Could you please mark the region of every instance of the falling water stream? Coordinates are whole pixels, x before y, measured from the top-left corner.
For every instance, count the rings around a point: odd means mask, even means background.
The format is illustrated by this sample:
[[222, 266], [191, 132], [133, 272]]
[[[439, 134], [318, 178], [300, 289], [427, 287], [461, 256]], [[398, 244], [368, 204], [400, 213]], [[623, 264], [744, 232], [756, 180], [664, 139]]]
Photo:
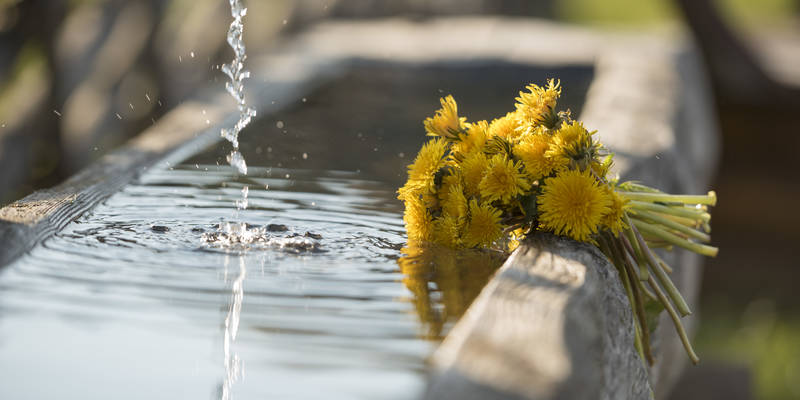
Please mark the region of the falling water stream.
[[[234, 59], [228, 64], [223, 64], [222, 71], [230, 78], [225, 86], [227, 91], [235, 99], [240, 117], [233, 127], [222, 129], [221, 135], [232, 144], [233, 148], [227, 159], [230, 165], [243, 175], [247, 175], [247, 166], [244, 158], [239, 151], [238, 136], [256, 114], [256, 110], [246, 104], [244, 90], [244, 80], [250, 76], [249, 71], [245, 70], [246, 51], [243, 39], [243, 18], [248, 10], [240, 0], [229, 0], [233, 19], [228, 30], [227, 41], [234, 52]], [[224, 342], [223, 346], [225, 374], [221, 389], [221, 400], [228, 400], [232, 399], [231, 390], [232, 386], [242, 375], [242, 363], [237, 353], [231, 349], [236, 340], [239, 327], [239, 321], [244, 293], [243, 284], [246, 274], [244, 258], [240, 257], [238, 274], [232, 283], [231, 301], [224, 325]], [[260, 232], [250, 232], [245, 222], [220, 223], [219, 230], [222, 235], [217, 235], [216, 239], [222, 238], [247, 243]], [[241, 190], [241, 198], [235, 202], [237, 211], [247, 210], [248, 204], [249, 187], [245, 185]], [[225, 269], [227, 278], [229, 257], [225, 257], [226, 265]], [[213, 237], [203, 236], [210, 243]]]

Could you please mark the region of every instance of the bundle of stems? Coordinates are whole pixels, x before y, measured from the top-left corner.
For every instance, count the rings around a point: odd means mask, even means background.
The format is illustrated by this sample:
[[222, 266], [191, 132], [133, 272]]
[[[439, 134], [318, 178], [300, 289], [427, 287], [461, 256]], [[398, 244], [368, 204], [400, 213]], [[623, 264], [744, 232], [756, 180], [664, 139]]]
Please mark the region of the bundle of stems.
[[618, 271], [634, 314], [635, 324], [635, 345], [640, 355], [652, 365], [654, 360], [650, 344], [650, 336], [655, 328], [656, 319], [662, 310], [666, 310], [672, 321], [686, 351], [692, 362], [697, 364], [699, 359], [692, 347], [681, 320], [692, 313], [684, 299], [670, 278], [673, 269], [652, 249], [657, 248], [671, 249], [676, 246], [707, 256], [716, 256], [718, 249], [707, 244], [710, 240], [710, 216], [707, 207], [716, 205], [716, 194], [712, 191], [705, 195], [671, 195], [634, 182], [627, 182], [616, 186], [616, 192], [628, 201], [624, 218], [626, 226], [618, 236], [606, 230], [598, 235], [598, 247], [612, 262]]

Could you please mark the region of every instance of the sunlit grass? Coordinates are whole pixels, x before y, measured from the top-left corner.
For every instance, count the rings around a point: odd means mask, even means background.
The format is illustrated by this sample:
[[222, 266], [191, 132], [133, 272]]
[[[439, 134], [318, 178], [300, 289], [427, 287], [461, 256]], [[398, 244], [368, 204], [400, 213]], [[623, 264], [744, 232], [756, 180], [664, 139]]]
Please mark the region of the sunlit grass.
[[[581, 24], [636, 28], [661, 24], [677, 22], [682, 16], [672, 0], [650, 0], [646, 1], [628, 0], [606, 0], [602, 1], [584, 0], [563, 0], [558, 2], [556, 6], [559, 17], [567, 21]], [[793, 0], [717, 0], [716, 3], [724, 18], [737, 25], [761, 25], [785, 19], [790, 16], [797, 14], [797, 6]]]
[[729, 306], [725, 307], [715, 306], [704, 310], [701, 317], [701, 325], [695, 340], [697, 350], [705, 360], [715, 360], [731, 362], [748, 366], [751, 370], [755, 391], [755, 399], [785, 399], [800, 398], [800, 315], [776, 313], [773, 303], [768, 300], [757, 300], [741, 310], [734, 310]]

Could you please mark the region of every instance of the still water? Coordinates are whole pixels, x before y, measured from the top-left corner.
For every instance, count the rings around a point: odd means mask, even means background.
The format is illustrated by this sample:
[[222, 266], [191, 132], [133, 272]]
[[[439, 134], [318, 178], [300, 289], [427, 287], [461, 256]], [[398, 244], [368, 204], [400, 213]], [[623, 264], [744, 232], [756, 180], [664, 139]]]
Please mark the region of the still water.
[[[401, 203], [395, 200], [395, 187], [351, 172], [288, 170], [252, 167], [244, 177], [228, 166], [188, 164], [149, 172], [0, 272], [0, 392], [3, 399], [217, 399], [228, 396], [237, 399], [413, 399], [424, 389], [427, 357], [503, 259], [497, 255], [485, 253], [426, 252], [405, 248]], [[242, 221], [264, 230], [265, 241], [253, 246], [221, 246], [203, 241], [203, 235], [215, 232], [220, 221]], [[233, 205], [245, 185], [249, 187], [248, 209], [236, 211]]]

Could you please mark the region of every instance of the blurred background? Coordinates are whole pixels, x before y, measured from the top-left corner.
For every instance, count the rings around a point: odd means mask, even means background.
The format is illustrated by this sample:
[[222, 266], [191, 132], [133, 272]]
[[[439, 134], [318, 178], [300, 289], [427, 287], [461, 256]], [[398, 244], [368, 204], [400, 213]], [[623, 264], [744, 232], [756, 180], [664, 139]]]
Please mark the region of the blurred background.
[[[680, 39], [692, 34], [703, 56], [714, 93], [723, 151], [714, 187], [721, 201], [713, 211], [714, 243], [722, 249], [718, 257], [707, 261], [703, 282], [700, 329], [695, 340], [703, 364], [689, 370], [673, 398], [779, 399], [800, 398], [800, 300], [795, 291], [800, 264], [792, 246], [800, 242], [800, 214], [792, 210], [800, 191], [795, 161], [800, 145], [800, 0], [601, 0], [411, 0], [399, 1], [359, 0], [248, 0], [244, 37], [250, 55], [266, 52], [280, 40], [324, 19], [400, 16], [416, 19], [455, 14], [498, 15], [523, 18], [533, 17], [629, 33], [657, 31]], [[0, 207], [39, 189], [53, 186], [155, 122], [195, 90], [224, 82], [219, 66], [233, 56], [224, 39], [231, 19], [227, 0], [0, 0]]]

